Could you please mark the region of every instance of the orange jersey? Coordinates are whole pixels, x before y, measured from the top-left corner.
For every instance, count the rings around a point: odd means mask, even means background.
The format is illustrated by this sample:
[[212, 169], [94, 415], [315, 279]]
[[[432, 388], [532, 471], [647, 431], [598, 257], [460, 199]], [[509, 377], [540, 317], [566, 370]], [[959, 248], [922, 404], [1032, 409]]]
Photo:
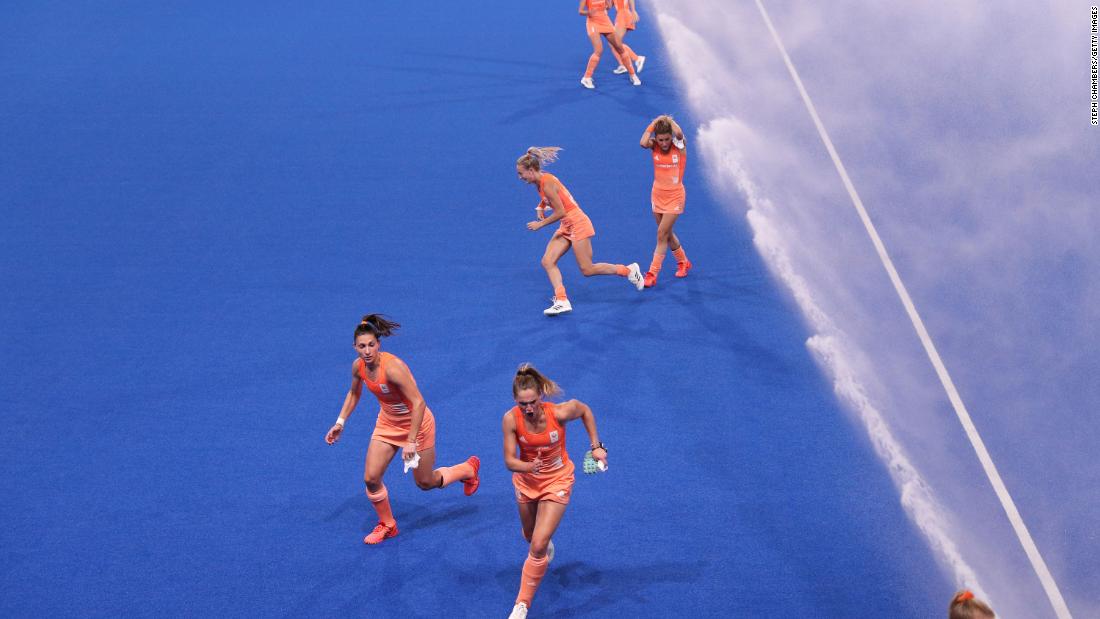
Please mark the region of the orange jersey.
[[399, 387], [387, 382], [385, 369], [388, 360], [396, 357], [386, 352], [380, 352], [379, 367], [377, 374], [378, 381], [371, 381], [367, 375], [365, 363], [359, 362], [359, 374], [360, 378], [367, 388], [379, 401], [381, 407], [380, 416], [384, 414], [392, 420], [399, 423], [402, 418], [407, 425], [412, 408], [412, 405], [402, 392]]
[[535, 485], [574, 473], [574, 467], [566, 449], [565, 430], [555, 417], [556, 405], [549, 402], [543, 402], [542, 406], [546, 424], [545, 430], [540, 433], [529, 432], [526, 428], [522, 412], [518, 406], [512, 408], [516, 429], [517, 442], [520, 452], [520, 460], [532, 463], [537, 457], [545, 464], [539, 473], [515, 473], [512, 478], [523, 477], [527, 485]]
[[683, 176], [686, 164], [686, 149], [682, 149], [672, 145], [667, 153], [663, 152], [656, 144], [652, 149], [654, 170], [653, 192], [683, 191]]
[[563, 183], [555, 176], [551, 174], [543, 172], [538, 182], [538, 191], [544, 205], [547, 206], [553, 206], [545, 193], [544, 187], [551, 179], [557, 181], [559, 187], [557, 195], [567, 213], [579, 208], [578, 204]]
[[636, 26], [636, 22], [633, 17], [633, 13], [629, 10], [628, 0], [614, 0], [614, 4], [616, 11], [616, 16], [615, 23], [616, 27], [621, 26], [629, 30], [634, 30]]

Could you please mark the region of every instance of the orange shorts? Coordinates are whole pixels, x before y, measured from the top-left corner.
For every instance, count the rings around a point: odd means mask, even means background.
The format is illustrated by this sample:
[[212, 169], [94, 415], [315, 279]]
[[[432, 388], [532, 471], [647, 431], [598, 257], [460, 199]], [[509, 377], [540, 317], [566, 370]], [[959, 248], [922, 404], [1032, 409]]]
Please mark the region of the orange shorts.
[[594, 19], [590, 16], [586, 21], [587, 32], [589, 35], [594, 34], [610, 34], [615, 32], [615, 27], [605, 13], [599, 17]]
[[625, 27], [626, 30], [636, 30], [636, 20], [633, 19], [633, 14], [628, 11], [622, 10], [624, 11], [617, 11], [616, 15], [615, 26], [617, 27]]
[[570, 499], [572, 487], [575, 480], [573, 463], [569, 462], [562, 474], [544, 479], [528, 474], [514, 473], [512, 479], [515, 490], [517, 503], [527, 503], [549, 501], [568, 505]]
[[679, 191], [663, 192], [653, 191], [651, 196], [652, 212], [662, 214], [683, 214], [686, 203], [686, 192], [681, 185]]
[[589, 217], [579, 208], [570, 211], [560, 220], [560, 224], [556, 234], [560, 235], [572, 242], [589, 238], [595, 235], [594, 227]]
[[[403, 423], [380, 411], [377, 419], [375, 428], [371, 438], [383, 442], [403, 448], [407, 443], [411, 420], [408, 416], [404, 416]], [[426, 408], [419, 432], [417, 436], [418, 452], [434, 447], [435, 439], [435, 427], [434, 416], [430, 410]]]

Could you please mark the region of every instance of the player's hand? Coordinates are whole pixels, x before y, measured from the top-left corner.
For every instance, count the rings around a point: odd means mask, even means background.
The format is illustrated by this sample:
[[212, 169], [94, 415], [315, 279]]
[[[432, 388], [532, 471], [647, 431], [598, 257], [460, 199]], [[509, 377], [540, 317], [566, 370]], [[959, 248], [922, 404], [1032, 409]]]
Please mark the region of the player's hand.
[[542, 222], [538, 221], [533, 221], [526, 224], [527, 229], [533, 231], [540, 229], [542, 226]]
[[416, 442], [409, 442], [405, 444], [402, 450], [402, 457], [404, 461], [412, 460], [416, 455], [418, 450]]
[[343, 425], [339, 424], [334, 424], [327, 433], [324, 440], [331, 445], [338, 441], [343, 429]]
[[633, 12], [633, 18], [634, 22], [638, 22], [639, 20], [639, 16], [637, 12]]
[[531, 467], [529, 472], [535, 474], [540, 473], [544, 463], [541, 457], [536, 457], [531, 463]]
[[605, 448], [597, 448], [592, 450], [592, 457], [599, 462], [602, 462], [606, 469], [607, 463], [607, 452]]

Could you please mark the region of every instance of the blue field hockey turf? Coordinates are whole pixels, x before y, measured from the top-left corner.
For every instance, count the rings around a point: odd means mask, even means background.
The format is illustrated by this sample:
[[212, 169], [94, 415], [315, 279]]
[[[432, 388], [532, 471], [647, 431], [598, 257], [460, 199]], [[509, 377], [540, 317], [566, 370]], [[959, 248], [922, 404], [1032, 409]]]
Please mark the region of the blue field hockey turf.
[[[811, 361], [797, 313], [754, 253], [744, 222], [729, 218], [709, 195], [696, 152], [687, 165], [687, 211], [675, 228], [696, 268], [680, 281], [670, 256], [657, 288], [638, 293], [619, 277], [582, 278], [570, 253], [561, 261], [574, 312], [550, 320], [541, 314], [552, 292], [538, 261], [551, 233], [526, 231], [538, 195], [515, 177], [514, 162], [529, 144], [565, 147], [552, 167], [596, 224], [595, 260], [648, 265], [655, 233], [648, 198], [653, 166], [636, 143], [650, 118], [671, 111], [695, 132], [652, 24], [643, 22], [627, 41], [648, 59], [641, 88], [631, 87], [606, 51], [592, 92], [577, 84], [591, 49], [571, 3], [147, 3], [37, 2], [8, 7], [0, 26], [0, 166], [5, 232], [0, 254], [3, 420], [0, 435], [0, 615], [7, 617], [505, 617], [512, 606], [526, 552], [501, 451], [500, 423], [516, 365], [529, 360], [594, 409], [611, 464], [606, 475], [578, 475], [572, 503], [554, 540], [558, 551], [530, 611], [534, 617], [929, 617], [941, 613], [948, 582], [904, 513], [887, 473]], [[386, 479], [401, 534], [375, 547], [360, 542], [375, 522], [360, 479], [376, 406], [366, 395], [336, 447], [322, 442], [349, 385], [352, 330], [366, 312], [383, 312], [404, 325], [384, 347], [407, 361], [437, 419], [439, 465], [481, 456], [482, 487], [471, 499], [456, 486], [426, 494], [393, 464]], [[578, 462], [589, 447], [581, 424], [568, 425], [570, 453]]]

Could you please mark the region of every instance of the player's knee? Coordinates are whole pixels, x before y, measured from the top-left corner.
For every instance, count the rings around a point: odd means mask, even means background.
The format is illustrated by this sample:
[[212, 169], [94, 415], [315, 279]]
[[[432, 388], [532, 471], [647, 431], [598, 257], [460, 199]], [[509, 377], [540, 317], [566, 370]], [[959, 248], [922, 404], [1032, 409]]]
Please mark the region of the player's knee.
[[548, 537], [538, 536], [533, 536], [530, 545], [530, 553], [535, 559], [545, 557], [547, 553], [549, 542], [550, 541]]
[[429, 491], [439, 487], [438, 481], [428, 480], [416, 480], [416, 484], [418, 488], [424, 491]]
[[580, 268], [581, 273], [586, 277], [590, 277], [598, 274], [598, 271], [596, 270], [595, 266], [591, 264], [581, 265]]
[[549, 270], [555, 266], [556, 262], [553, 258], [548, 256], [544, 256], [541, 261], [541, 265], [545, 270]]
[[368, 475], [364, 478], [367, 493], [378, 493], [383, 487], [381, 476], [376, 477]]

